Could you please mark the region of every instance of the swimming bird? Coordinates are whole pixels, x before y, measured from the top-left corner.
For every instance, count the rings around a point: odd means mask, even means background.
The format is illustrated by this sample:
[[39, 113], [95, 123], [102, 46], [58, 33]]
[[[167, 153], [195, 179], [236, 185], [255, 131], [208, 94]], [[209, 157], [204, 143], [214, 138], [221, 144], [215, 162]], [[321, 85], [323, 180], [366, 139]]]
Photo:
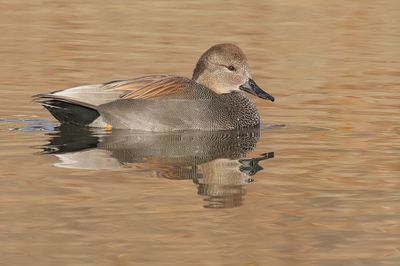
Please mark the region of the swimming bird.
[[232, 43], [214, 45], [202, 54], [196, 65], [191, 79], [176, 75], [151, 75], [125, 80], [118, 80], [99, 84], [79, 86], [55, 92], [35, 95], [33, 99], [44, 106], [60, 123], [82, 126], [100, 127], [146, 131], [163, 132], [187, 130], [199, 130], [212, 131], [256, 127], [260, 126], [260, 117], [255, 105], [243, 92], [249, 93], [264, 99], [274, 101], [274, 97], [260, 88], [252, 78], [246, 57], [240, 48]]

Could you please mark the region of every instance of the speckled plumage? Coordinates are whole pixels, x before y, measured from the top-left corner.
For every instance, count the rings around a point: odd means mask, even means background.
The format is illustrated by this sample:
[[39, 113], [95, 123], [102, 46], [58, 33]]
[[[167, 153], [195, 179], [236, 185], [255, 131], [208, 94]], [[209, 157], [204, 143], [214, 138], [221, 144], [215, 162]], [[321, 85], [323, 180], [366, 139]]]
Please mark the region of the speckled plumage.
[[201, 96], [190, 98], [177, 98], [173, 97], [155, 100], [139, 100], [122, 99], [99, 106], [98, 110], [103, 118], [114, 127], [118, 128], [151, 131], [164, 131], [185, 130], [189, 129], [198, 130], [226, 130], [238, 128], [254, 127], [260, 124], [260, 120], [259, 115], [254, 104], [245, 96], [236, 92], [221, 95], [213, 94], [208, 94]]

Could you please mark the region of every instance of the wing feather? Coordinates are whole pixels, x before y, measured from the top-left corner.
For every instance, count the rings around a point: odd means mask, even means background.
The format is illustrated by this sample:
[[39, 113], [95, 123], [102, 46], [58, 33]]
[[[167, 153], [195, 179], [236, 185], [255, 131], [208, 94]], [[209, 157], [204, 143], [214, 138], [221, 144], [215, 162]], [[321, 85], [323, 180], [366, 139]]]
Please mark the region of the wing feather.
[[108, 82], [101, 84], [87, 85], [75, 87], [46, 94], [42, 94], [34, 96], [34, 100], [42, 102], [51, 98], [66, 101], [76, 101], [86, 105], [97, 106], [122, 99], [146, 99], [173, 98], [190, 98], [194, 95], [204, 94], [203, 90], [209, 90], [192, 80], [184, 77], [173, 75], [150, 75], [127, 80], [117, 80]]
[[174, 97], [185, 97], [189, 96], [193, 94], [193, 90], [198, 84], [191, 80], [187, 78], [173, 75], [155, 75], [153, 76], [147, 76], [123, 82], [119, 82], [113, 86], [109, 86], [108, 90], [118, 90], [125, 91], [121, 98], [124, 99], [152, 99]]

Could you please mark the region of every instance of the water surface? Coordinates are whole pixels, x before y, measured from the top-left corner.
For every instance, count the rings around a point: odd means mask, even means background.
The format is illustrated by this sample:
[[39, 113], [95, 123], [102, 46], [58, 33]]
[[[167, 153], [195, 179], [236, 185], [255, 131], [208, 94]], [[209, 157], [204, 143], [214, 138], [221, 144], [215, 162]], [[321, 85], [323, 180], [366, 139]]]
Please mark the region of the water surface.
[[[398, 265], [400, 260], [400, 144], [399, 140], [400, 128], [400, 4], [396, 1], [248, 1], [244, 2], [182, 1], [85, 1], [18, 1], [0, 1], [0, 94], [0, 263], [8, 265]], [[255, 99], [263, 121], [263, 128], [254, 131], [160, 134], [145, 134], [61, 128], [45, 109], [31, 102], [30, 95], [79, 85], [128, 78], [144, 74], [173, 73], [190, 76], [199, 55], [210, 46], [222, 42], [235, 42], [246, 52], [255, 81], [278, 99], [273, 103]]]

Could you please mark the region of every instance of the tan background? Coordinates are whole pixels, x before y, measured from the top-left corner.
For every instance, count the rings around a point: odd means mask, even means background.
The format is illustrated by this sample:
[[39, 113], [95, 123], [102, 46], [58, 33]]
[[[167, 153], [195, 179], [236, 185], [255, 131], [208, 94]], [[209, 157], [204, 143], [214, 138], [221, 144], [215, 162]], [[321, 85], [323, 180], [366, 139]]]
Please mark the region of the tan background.
[[[162, 1], [8, 1], [0, 0], [0, 120], [17, 120], [0, 124], [0, 262], [5, 265], [327, 265], [398, 265], [400, 258], [400, 186], [399, 141], [400, 125], [400, 1], [388, 1]], [[256, 182], [244, 187], [247, 192], [243, 206], [237, 208], [212, 210], [206, 209], [192, 182], [171, 180], [155, 177], [152, 169], [103, 171], [54, 168], [57, 158], [38, 154], [40, 145], [47, 143], [49, 136], [41, 132], [22, 132], [9, 129], [25, 126], [23, 119], [53, 119], [44, 109], [29, 101], [32, 94], [83, 84], [137, 76], [142, 74], [170, 72], [190, 76], [199, 55], [210, 46], [221, 42], [235, 42], [246, 52], [256, 82], [277, 98], [275, 104], [255, 99], [265, 125], [283, 124], [287, 127], [262, 130], [260, 142], [252, 155], [273, 151], [276, 158], [260, 163], [266, 168], [254, 177]]]

